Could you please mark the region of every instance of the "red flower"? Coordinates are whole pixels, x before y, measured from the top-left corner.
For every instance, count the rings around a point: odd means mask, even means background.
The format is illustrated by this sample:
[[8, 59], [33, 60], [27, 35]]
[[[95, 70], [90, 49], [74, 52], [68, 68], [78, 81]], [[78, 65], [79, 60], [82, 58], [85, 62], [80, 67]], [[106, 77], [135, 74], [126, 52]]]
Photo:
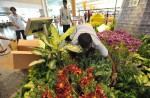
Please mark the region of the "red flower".
[[81, 88], [82, 87], [88, 85], [90, 81], [86, 78], [82, 78], [79, 82], [81, 83], [79, 84]]
[[93, 75], [94, 74], [90, 73], [88, 75], [87, 73], [88, 80], [92, 81], [90, 80], [94, 79]]
[[96, 88], [96, 94], [97, 98], [106, 98], [108, 97], [104, 96], [103, 91], [101, 87], [97, 85]]
[[65, 82], [59, 82], [56, 86], [56, 91], [57, 97], [55, 98], [68, 98], [66, 97], [71, 98], [71, 85], [69, 83]]
[[72, 65], [69, 66], [69, 70], [73, 71], [79, 68], [77, 66], [72, 64]]
[[78, 68], [72, 72], [74, 73], [72, 74], [77, 75], [82, 75], [82, 70], [79, 68]]
[[62, 70], [59, 70], [57, 75], [60, 76], [64, 75], [68, 75], [69, 72], [67, 68], [63, 68]]
[[65, 76], [58, 76], [60, 82], [68, 80], [69, 79]]
[[60, 76], [64, 75], [63, 74], [63, 70], [59, 70], [57, 75]]
[[96, 89], [96, 93], [100, 93], [103, 94], [103, 91], [101, 87], [97, 85], [95, 89]]
[[96, 96], [94, 93], [88, 93], [90, 94], [85, 94], [79, 97], [80, 98], [99, 98], [97, 97]]
[[43, 92], [41, 96], [41, 98], [52, 98], [51, 93], [50, 95], [50, 90], [49, 92], [47, 87], [46, 90], [46, 92]]
[[93, 72], [93, 68], [88, 68], [85, 70], [89, 73], [92, 73]]
[[56, 86], [56, 89], [63, 89], [65, 85], [63, 82], [59, 82]]
[[38, 86], [38, 88], [42, 88], [42, 84], [38, 84], [37, 88]]

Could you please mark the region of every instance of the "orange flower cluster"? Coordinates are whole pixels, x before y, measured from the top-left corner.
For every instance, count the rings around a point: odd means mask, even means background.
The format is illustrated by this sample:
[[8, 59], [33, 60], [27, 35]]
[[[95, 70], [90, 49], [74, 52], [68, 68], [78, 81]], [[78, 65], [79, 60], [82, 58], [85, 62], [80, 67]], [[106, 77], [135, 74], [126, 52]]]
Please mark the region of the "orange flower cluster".
[[72, 75], [82, 75], [82, 71], [80, 67], [79, 69], [75, 64], [74, 66], [73, 64], [69, 66], [69, 70], [74, 74]]
[[79, 83], [80, 87], [81, 87], [89, 85], [89, 84], [94, 78], [93, 74], [92, 71], [93, 73], [93, 68], [88, 68], [86, 69], [87, 73], [87, 77], [85, 77], [81, 79], [80, 80], [79, 82], [80, 84]]
[[100, 86], [96, 86], [95, 91], [95, 93], [84, 94], [78, 98], [106, 98], [108, 97], [104, 96], [103, 91]]
[[71, 85], [68, 83], [64, 81], [60, 82], [56, 85], [56, 96], [57, 94], [56, 98], [72, 98], [71, 89]]
[[50, 91], [49, 92], [47, 87], [46, 90], [46, 91], [42, 93], [41, 98], [52, 98]]
[[80, 68], [79, 68], [75, 65], [69, 65], [71, 66], [67, 66], [62, 69], [63, 70], [58, 71], [57, 76], [58, 74], [58, 80], [59, 78], [58, 82], [59, 81], [57, 85], [56, 86], [56, 90], [57, 98], [72, 98], [71, 89], [72, 88], [68, 81], [69, 74], [71, 71], [72, 74], [77, 76], [82, 74], [82, 72]]
[[[58, 78], [58, 82], [56, 86], [56, 98], [73, 98], [72, 94], [72, 92], [73, 94], [72, 89], [77, 90], [73, 88], [69, 80], [74, 76], [77, 78], [78, 77], [79, 79], [79, 81], [77, 80], [76, 82], [80, 84], [78, 84], [82, 89], [82, 87], [87, 86], [91, 83], [93, 82], [90, 82], [94, 80], [93, 72], [93, 68], [87, 68], [86, 70], [86, 74], [83, 74], [83, 73], [81, 69], [82, 68], [77, 67], [76, 65], [72, 64], [72, 65], [64, 67], [63, 69], [59, 70], [57, 74]], [[93, 93], [79, 95], [79, 98], [106, 98], [103, 93], [103, 90], [98, 86], [95, 87], [95, 92], [91, 92]], [[83, 75], [85, 76], [83, 78], [82, 75]], [[80, 78], [78, 76], [82, 76]]]

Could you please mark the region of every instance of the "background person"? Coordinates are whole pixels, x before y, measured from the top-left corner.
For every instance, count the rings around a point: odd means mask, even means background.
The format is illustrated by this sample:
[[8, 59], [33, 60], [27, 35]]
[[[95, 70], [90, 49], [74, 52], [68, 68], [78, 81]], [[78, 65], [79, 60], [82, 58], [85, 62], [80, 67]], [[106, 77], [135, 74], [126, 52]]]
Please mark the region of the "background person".
[[[63, 0], [63, 7], [61, 7], [60, 12], [60, 26], [63, 26], [63, 32], [65, 33], [68, 29], [69, 27], [70, 29], [70, 22], [71, 22], [73, 26], [73, 22], [72, 22], [70, 13], [68, 8], [67, 7], [67, 0]], [[71, 41], [70, 36], [67, 36], [65, 40], [66, 41]]]
[[[16, 13], [16, 8], [14, 7], [10, 7], [10, 11], [13, 13], [9, 15], [9, 22], [13, 27], [14, 25], [14, 28], [16, 32], [17, 41], [17, 43], [20, 38], [21, 40], [21, 36], [20, 33], [22, 33], [23, 39], [26, 39], [26, 37], [24, 33], [24, 30], [25, 28], [23, 24], [24, 21], [26, 24], [26, 21], [22, 18], [24, 17], [22, 17]], [[23, 21], [23, 22], [22, 22], [22, 21]]]
[[84, 19], [86, 24], [87, 18], [87, 12], [84, 13]]

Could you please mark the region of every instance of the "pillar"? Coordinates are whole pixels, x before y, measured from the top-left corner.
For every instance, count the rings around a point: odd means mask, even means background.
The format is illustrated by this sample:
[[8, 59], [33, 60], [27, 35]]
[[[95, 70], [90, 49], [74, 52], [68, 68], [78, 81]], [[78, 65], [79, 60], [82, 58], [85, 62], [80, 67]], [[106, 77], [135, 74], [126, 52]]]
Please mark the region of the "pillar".
[[48, 17], [48, 13], [47, 6], [47, 0], [41, 0], [43, 12], [44, 12], [44, 17]]
[[83, 4], [83, 9], [86, 10], [86, 1], [84, 1]]
[[76, 15], [76, 11], [75, 0], [71, 0], [72, 12], [72, 16], [75, 17]]

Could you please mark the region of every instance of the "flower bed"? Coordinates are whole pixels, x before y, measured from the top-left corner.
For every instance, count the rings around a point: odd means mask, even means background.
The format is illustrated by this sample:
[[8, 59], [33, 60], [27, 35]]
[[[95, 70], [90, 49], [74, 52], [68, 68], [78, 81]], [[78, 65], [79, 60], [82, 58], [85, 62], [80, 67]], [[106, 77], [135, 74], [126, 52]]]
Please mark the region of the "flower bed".
[[[98, 32], [98, 36], [107, 47], [116, 65], [117, 69], [118, 76], [116, 85], [112, 85], [111, 80], [112, 70], [111, 66], [111, 62], [100, 57], [98, 51], [93, 52], [95, 53], [90, 53], [87, 57], [85, 56], [80, 57], [78, 62], [73, 59], [70, 59], [68, 52], [71, 50], [76, 52], [80, 52], [83, 50], [79, 48], [81, 47], [77, 47], [70, 45], [65, 45], [64, 47], [60, 47], [61, 41], [75, 29], [72, 28], [63, 35], [59, 36], [58, 32], [54, 27], [50, 27], [52, 31], [51, 37], [47, 39], [44, 35], [40, 34], [41, 38], [40, 37], [39, 42], [43, 44], [41, 45], [32, 52], [37, 55], [42, 55], [43, 59], [34, 62], [29, 65], [34, 67], [30, 69], [28, 79], [21, 87], [21, 89], [18, 93], [15, 98], [142, 98], [140, 97], [148, 98], [150, 93], [150, 71], [149, 62], [150, 62], [148, 58], [150, 54], [149, 49], [149, 44], [150, 37], [140, 37], [141, 41], [133, 37], [125, 32], [117, 30], [118, 31], [110, 31]], [[143, 57], [144, 51], [147, 55]]]

